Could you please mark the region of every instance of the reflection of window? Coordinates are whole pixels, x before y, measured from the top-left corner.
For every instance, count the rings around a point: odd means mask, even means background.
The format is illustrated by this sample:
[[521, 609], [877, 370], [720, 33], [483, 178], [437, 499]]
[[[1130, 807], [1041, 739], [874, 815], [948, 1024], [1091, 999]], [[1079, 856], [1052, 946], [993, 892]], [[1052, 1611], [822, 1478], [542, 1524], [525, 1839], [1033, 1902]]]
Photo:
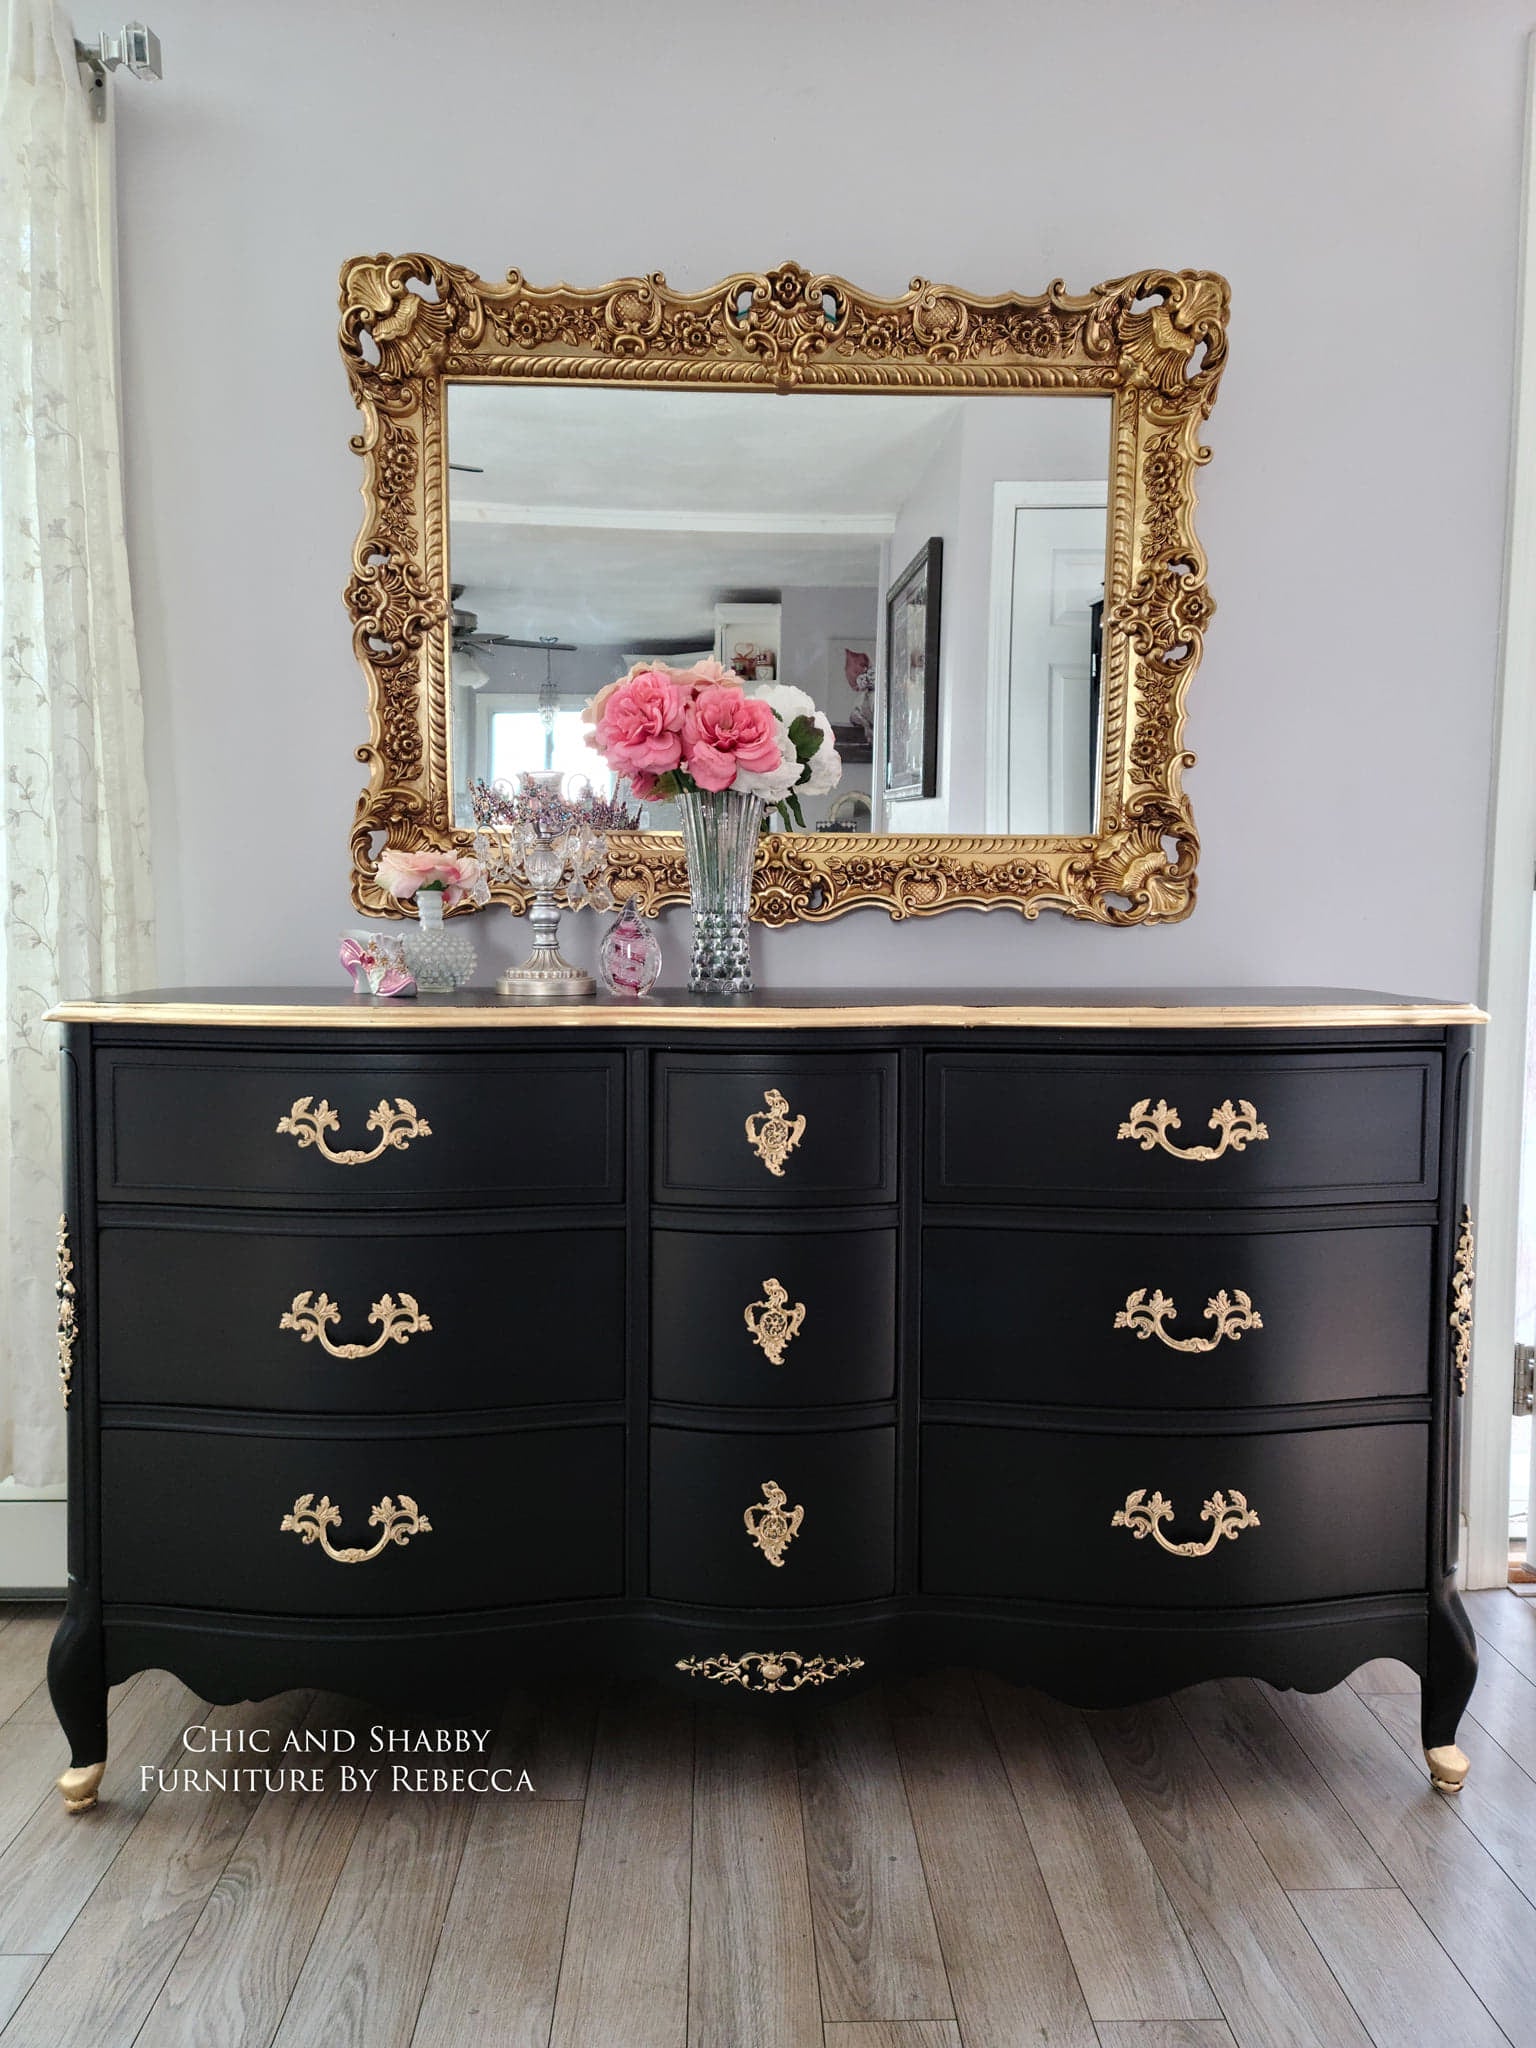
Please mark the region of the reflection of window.
[[556, 710], [549, 725], [538, 710], [493, 710], [490, 720], [488, 781], [515, 784], [519, 772], [549, 768], [563, 773], [583, 775], [598, 792], [612, 792], [613, 779], [599, 756], [585, 744], [586, 727], [578, 710]]

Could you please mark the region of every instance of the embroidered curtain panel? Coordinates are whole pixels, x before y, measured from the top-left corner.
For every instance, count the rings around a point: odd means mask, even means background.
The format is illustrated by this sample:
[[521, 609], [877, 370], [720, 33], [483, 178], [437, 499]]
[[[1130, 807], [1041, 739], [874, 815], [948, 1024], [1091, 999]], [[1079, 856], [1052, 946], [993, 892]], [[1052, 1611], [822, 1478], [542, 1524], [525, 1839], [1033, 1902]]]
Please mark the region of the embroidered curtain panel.
[[7, 0], [0, 99], [0, 699], [4, 826], [0, 863], [0, 989], [5, 1007], [6, 1061], [0, 1088], [0, 1472], [25, 1485], [50, 1485], [64, 1478], [62, 1415], [57, 1374], [54, 1244], [60, 1215], [58, 1033], [40, 1019], [58, 997], [127, 989], [153, 980], [143, 733], [126, 554], [114, 370], [114, 311], [102, 258], [111, 180], [73, 52], [73, 25], [49, 0]]

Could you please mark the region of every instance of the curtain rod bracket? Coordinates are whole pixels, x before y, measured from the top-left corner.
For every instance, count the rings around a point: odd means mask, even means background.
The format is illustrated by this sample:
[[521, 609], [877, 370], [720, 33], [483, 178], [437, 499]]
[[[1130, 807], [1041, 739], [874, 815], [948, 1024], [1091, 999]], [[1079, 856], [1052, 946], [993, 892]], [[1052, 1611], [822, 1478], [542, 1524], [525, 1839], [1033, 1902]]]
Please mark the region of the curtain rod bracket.
[[104, 120], [106, 115], [106, 77], [108, 72], [125, 65], [137, 78], [157, 80], [163, 78], [161, 46], [158, 36], [142, 22], [129, 22], [119, 32], [101, 31], [94, 48], [76, 39], [75, 50], [77, 61], [91, 71], [89, 92], [94, 119]]

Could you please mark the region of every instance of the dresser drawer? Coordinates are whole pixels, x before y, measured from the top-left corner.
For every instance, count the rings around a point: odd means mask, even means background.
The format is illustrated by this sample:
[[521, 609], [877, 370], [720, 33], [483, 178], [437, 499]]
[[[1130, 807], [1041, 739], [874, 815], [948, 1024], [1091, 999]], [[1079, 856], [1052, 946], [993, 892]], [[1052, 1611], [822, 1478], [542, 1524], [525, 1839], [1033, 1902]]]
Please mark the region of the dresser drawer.
[[887, 1203], [896, 1199], [896, 1061], [891, 1054], [684, 1055], [663, 1053], [655, 1061], [655, 1196], [659, 1202], [704, 1207], [796, 1208], [808, 1204]]
[[[886, 1426], [809, 1433], [771, 1432], [727, 1433], [656, 1427], [651, 1434], [650, 1591], [661, 1599], [749, 1608], [787, 1608], [868, 1600], [891, 1594], [894, 1582], [894, 1431]], [[774, 1487], [784, 1496], [778, 1513], [789, 1521], [801, 1509], [798, 1527], [781, 1549], [763, 1519], [771, 1510]], [[763, 1539], [756, 1542], [745, 1518], [749, 1512]]]
[[922, 1389], [929, 1398], [1124, 1408], [1244, 1408], [1427, 1394], [1433, 1233], [1428, 1226], [1233, 1232], [929, 1228], [923, 1239]]
[[[617, 1424], [456, 1435], [337, 1438], [293, 1430], [269, 1434], [106, 1427], [101, 1437], [101, 1515], [104, 1599], [301, 1617], [407, 1615], [617, 1596], [623, 1589], [623, 1430]], [[286, 1516], [304, 1518], [303, 1495], [313, 1510], [328, 1496], [341, 1518], [323, 1533], [333, 1550], [379, 1551], [365, 1562], [337, 1563], [321, 1542], [282, 1527]], [[432, 1525], [401, 1544], [369, 1516], [389, 1498], [408, 1517], [407, 1498]]]
[[621, 1225], [492, 1231], [434, 1220], [424, 1224], [330, 1222], [303, 1229], [177, 1229], [105, 1226], [99, 1234], [99, 1370], [102, 1400], [307, 1413], [350, 1412], [382, 1414], [622, 1399], [625, 1349], [625, 1235]]
[[[1422, 1589], [1426, 1570], [1425, 1525], [1428, 1431], [1417, 1423], [1240, 1435], [1098, 1435], [1022, 1428], [929, 1424], [922, 1435], [921, 1578], [925, 1593], [968, 1597], [1013, 1597], [1145, 1608], [1238, 1607], [1292, 1603]], [[1157, 1531], [1169, 1544], [1212, 1546], [1202, 1555], [1171, 1555], [1151, 1532], [1137, 1537], [1157, 1494], [1173, 1507]], [[1201, 1512], [1220, 1493], [1234, 1525], [1241, 1515], [1240, 1494], [1258, 1523], [1223, 1537]]]
[[99, 1161], [100, 1199], [209, 1202], [237, 1194], [243, 1204], [396, 1209], [429, 1201], [486, 1207], [621, 1202], [623, 1065], [619, 1054], [340, 1054], [318, 1045], [312, 1055], [198, 1051], [183, 1054], [117, 1053], [103, 1056], [98, 1073], [104, 1109]]
[[805, 1406], [891, 1399], [894, 1389], [896, 1282], [896, 1237], [893, 1229], [798, 1232], [657, 1231], [652, 1238], [652, 1389], [656, 1399], [733, 1406]]
[[[935, 1053], [926, 1062], [928, 1142], [926, 1190], [929, 1201], [984, 1204], [1089, 1202], [1146, 1206], [1201, 1206], [1216, 1198], [1239, 1203], [1432, 1199], [1437, 1191], [1438, 1055], [1384, 1051], [1349, 1054], [1158, 1054], [1142, 1055]], [[1177, 1128], [1162, 1112], [1177, 1112]]]

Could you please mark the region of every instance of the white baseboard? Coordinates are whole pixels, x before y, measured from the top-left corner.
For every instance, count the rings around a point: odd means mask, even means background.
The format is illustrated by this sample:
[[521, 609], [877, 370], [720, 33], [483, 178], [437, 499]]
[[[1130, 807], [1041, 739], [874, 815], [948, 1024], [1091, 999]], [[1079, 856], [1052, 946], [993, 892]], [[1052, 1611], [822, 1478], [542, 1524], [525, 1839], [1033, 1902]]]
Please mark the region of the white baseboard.
[[0, 1599], [34, 1597], [63, 1598], [67, 1578], [67, 1508], [64, 1488], [23, 1489], [9, 1479], [0, 1482]]

